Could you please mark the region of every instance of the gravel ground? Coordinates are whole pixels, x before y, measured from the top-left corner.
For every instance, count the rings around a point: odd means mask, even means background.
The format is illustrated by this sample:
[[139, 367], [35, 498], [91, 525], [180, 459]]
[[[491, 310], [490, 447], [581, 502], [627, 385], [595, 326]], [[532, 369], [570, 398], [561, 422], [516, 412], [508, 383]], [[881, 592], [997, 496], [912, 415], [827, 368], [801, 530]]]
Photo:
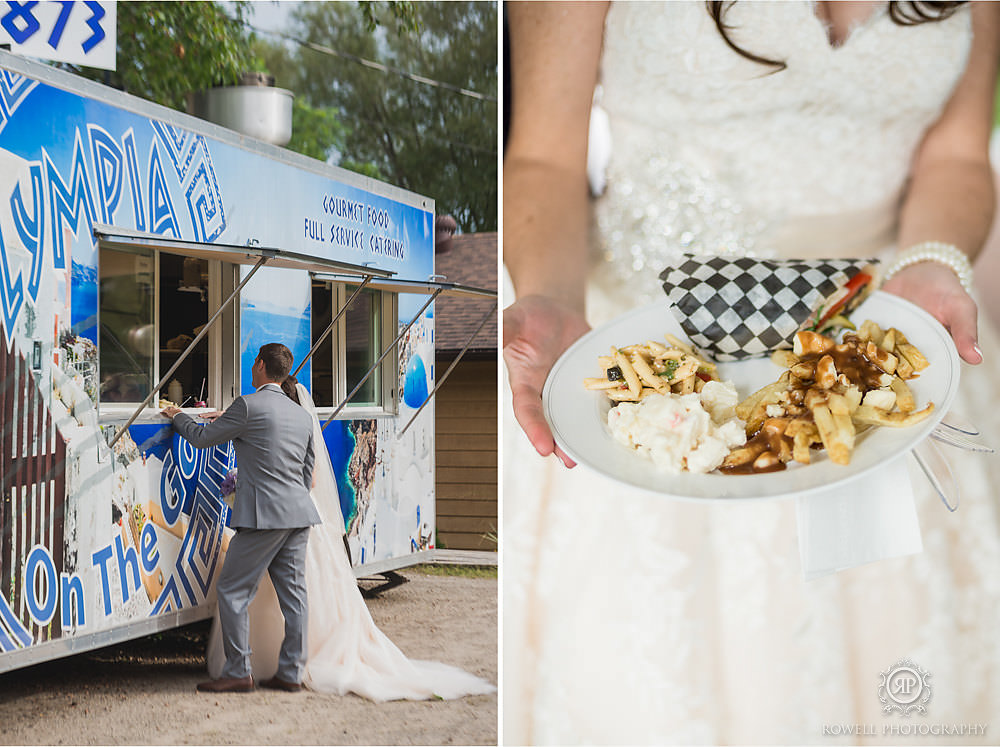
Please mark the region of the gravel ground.
[[[206, 678], [204, 652], [209, 626], [207, 621], [142, 639], [0, 675], [0, 744], [191, 744], [214, 745], [237, 744], [365, 744], [400, 745], [497, 744], [498, 695], [472, 696], [454, 701], [404, 701], [376, 704], [354, 695], [340, 696], [303, 692], [292, 694], [259, 689], [249, 694], [210, 695], [195, 692], [195, 685]], [[445, 661], [497, 683], [497, 578], [491, 577], [442, 576], [411, 568], [399, 572], [408, 582], [366, 601], [377, 624], [409, 657]]]

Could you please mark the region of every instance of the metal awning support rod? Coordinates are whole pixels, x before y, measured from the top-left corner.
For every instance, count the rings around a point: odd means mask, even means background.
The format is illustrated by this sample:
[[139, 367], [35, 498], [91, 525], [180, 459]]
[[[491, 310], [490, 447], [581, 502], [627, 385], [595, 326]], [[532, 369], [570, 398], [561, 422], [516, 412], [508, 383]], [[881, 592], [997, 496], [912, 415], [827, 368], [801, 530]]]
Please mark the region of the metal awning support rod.
[[424, 408], [431, 400], [467, 351], [474, 339], [497, 310], [498, 304], [496, 302], [484, 316], [476, 329], [468, 339], [463, 347], [455, 359], [442, 376], [436, 383], [424, 401], [406, 424], [397, 434], [396, 438], [398, 439], [402, 437]]
[[338, 311], [328, 326], [320, 336], [295, 370], [291, 374], [294, 378], [302, 368], [311, 358], [332, 331], [335, 325], [343, 315], [363, 289], [372, 279], [372, 275], [366, 275], [361, 283], [352, 294], [347, 301]]
[[104, 246], [117, 249], [131, 249], [137, 247], [205, 259], [213, 259], [241, 265], [252, 265], [262, 256], [269, 256], [271, 267], [311, 270], [315, 272], [335, 273], [348, 277], [352, 283], [367, 275], [389, 278], [395, 275], [394, 271], [380, 269], [369, 264], [360, 265], [274, 248], [246, 245], [241, 246], [218, 243], [195, 242], [96, 223], [92, 233]]
[[378, 359], [368, 370], [364, 376], [353, 389], [338, 406], [322, 426], [321, 430], [324, 430], [330, 424], [346, 405], [360, 389], [370, 376], [378, 367], [382, 361], [395, 347], [402, 338], [428, 307], [437, 297], [443, 291], [440, 288], [435, 290], [413, 318], [399, 333], [395, 339], [383, 352]]
[[110, 450], [145, 408], [200, 341], [209, 331], [216, 321], [236, 297], [257, 271], [261, 267], [274, 255], [266, 250], [247, 275], [215, 313], [208, 322], [187, 347], [171, 367], [150, 392], [124, 425], [115, 435], [108, 445]]

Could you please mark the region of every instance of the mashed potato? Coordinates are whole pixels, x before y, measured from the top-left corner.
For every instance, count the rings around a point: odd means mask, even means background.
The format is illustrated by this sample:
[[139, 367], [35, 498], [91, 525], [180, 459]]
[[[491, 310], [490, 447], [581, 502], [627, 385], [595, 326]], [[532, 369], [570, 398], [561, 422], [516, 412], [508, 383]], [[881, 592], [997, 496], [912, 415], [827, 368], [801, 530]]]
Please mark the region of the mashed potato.
[[615, 439], [645, 455], [664, 471], [674, 474], [682, 472], [706, 473], [718, 468], [732, 447], [743, 445], [746, 440], [744, 425], [734, 414], [739, 395], [730, 382], [708, 381], [701, 392], [683, 395], [654, 393], [646, 396], [638, 403], [621, 403], [609, 411], [608, 424]]

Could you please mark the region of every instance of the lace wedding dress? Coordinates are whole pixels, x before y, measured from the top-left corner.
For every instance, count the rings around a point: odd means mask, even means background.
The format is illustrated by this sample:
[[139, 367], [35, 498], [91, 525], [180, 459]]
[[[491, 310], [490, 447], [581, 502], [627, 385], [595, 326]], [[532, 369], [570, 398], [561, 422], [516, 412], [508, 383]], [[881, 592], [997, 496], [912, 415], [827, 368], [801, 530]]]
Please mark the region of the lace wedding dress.
[[[1000, 700], [1000, 529], [996, 484], [1000, 475], [1000, 457], [947, 451], [965, 498], [957, 513], [948, 513], [916, 469], [910, 469], [924, 548], [921, 553], [884, 560], [805, 582], [798, 552], [795, 500], [691, 504], [632, 492], [581, 466], [567, 471], [554, 459], [538, 459], [512, 418], [508, 387], [504, 431], [504, 742], [509, 743], [912, 743], [927, 739], [899, 726], [989, 725], [987, 735], [966, 730], [961, 742], [995, 742]], [[892, 249], [897, 206], [913, 151], [960, 76], [971, 44], [969, 8], [942, 22], [901, 28], [880, 10], [835, 49], [811, 2], [734, 3], [725, 19], [735, 42], [748, 51], [788, 63], [781, 73], [748, 60], [727, 47], [701, 2], [612, 3], [606, 23], [601, 80], [612, 140], [606, 192], [595, 202], [595, 259], [587, 312], [594, 325], [663, 296], [656, 276], [681, 253], [743, 252], [763, 256], [864, 256]], [[988, 441], [1000, 446], [996, 388], [1000, 351], [994, 331], [981, 329], [982, 366], [962, 366], [962, 390], [953, 409], [977, 424]], [[926, 715], [882, 714], [878, 691], [882, 673], [907, 658], [931, 674], [932, 696]]]
[[[308, 628], [308, 654], [303, 683], [308, 689], [342, 695], [351, 692], [374, 701], [440, 699], [452, 699], [474, 694], [491, 693], [497, 689], [489, 682], [456, 667], [433, 661], [411, 660], [375, 625], [360, 593], [342, 541], [344, 529], [336, 484], [329, 458], [317, 458], [315, 470], [316, 480], [312, 495], [323, 522], [311, 530], [306, 557], [306, 576], [309, 607]], [[259, 682], [276, 673], [284, 623], [270, 578], [265, 574], [250, 608], [250, 640], [253, 677]], [[224, 664], [218, 614], [211, 629], [207, 655], [208, 670], [212, 677], [219, 677]], [[324, 455], [322, 435], [311, 398], [305, 387], [298, 384], [299, 400], [313, 416], [315, 443], [320, 444], [319, 457]]]

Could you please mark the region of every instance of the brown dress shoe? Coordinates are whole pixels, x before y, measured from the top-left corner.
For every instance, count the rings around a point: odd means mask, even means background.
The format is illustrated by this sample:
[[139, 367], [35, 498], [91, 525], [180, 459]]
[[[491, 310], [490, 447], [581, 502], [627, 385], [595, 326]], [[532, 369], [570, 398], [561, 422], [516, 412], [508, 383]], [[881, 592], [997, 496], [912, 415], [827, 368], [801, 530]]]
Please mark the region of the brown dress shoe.
[[286, 681], [275, 676], [259, 683], [261, 687], [272, 689], [281, 690], [289, 692], [296, 692], [302, 690], [302, 684]]
[[254, 690], [254, 683], [251, 675], [241, 678], [221, 678], [207, 681], [198, 684], [196, 690], [203, 692], [212, 692], [216, 693], [225, 692], [250, 692]]

